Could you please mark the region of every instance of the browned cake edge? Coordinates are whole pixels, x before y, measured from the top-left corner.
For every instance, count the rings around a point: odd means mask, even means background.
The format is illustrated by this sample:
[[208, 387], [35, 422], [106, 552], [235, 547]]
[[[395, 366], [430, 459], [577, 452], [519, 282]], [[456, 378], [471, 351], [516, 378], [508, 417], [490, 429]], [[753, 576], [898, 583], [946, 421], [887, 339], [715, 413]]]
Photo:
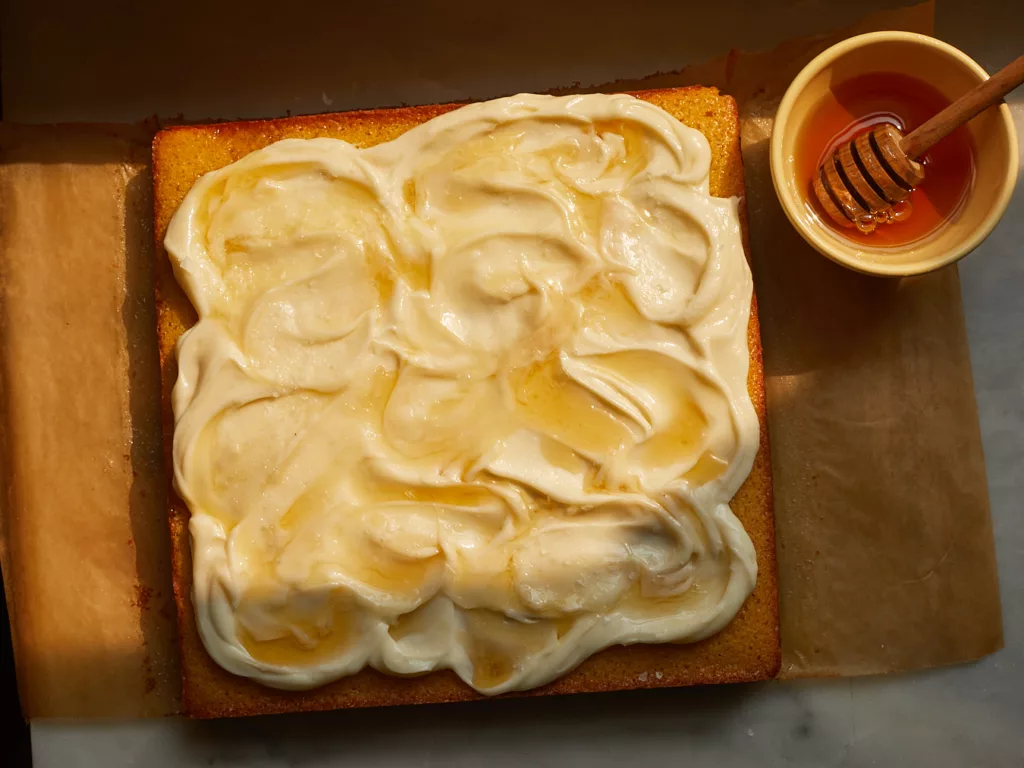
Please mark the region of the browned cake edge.
[[[750, 475], [730, 504], [754, 543], [759, 569], [756, 587], [733, 621], [722, 632], [695, 644], [614, 646], [590, 658], [570, 673], [539, 689], [507, 696], [528, 696], [763, 680], [776, 676], [781, 663], [773, 505], [759, 324], [755, 297], [748, 327], [750, 362], [748, 386], [760, 424], [760, 444]], [[325, 136], [344, 139], [357, 146], [369, 146], [395, 138], [408, 129], [461, 105], [452, 104], [360, 111], [269, 120], [166, 128], [153, 139], [154, 210], [157, 245], [157, 295], [165, 458], [169, 479], [174, 424], [170, 395], [177, 373], [175, 348], [180, 335], [196, 321], [196, 314], [176, 281], [162, 243], [171, 216], [198, 177], [280, 139]], [[280, 691], [229, 673], [212, 661], [199, 638], [192, 603], [192, 569], [187, 507], [171, 487], [169, 497], [174, 592], [177, 605], [184, 713], [202, 718], [404, 704], [451, 702], [483, 698], [447, 670], [413, 678], [392, 677], [370, 669], [309, 691]], [[632, 95], [662, 107], [680, 121], [703, 132], [712, 147], [711, 193], [721, 197], [740, 196], [744, 243], [747, 247], [746, 207], [736, 102], [713, 88], [694, 87], [636, 92]]]

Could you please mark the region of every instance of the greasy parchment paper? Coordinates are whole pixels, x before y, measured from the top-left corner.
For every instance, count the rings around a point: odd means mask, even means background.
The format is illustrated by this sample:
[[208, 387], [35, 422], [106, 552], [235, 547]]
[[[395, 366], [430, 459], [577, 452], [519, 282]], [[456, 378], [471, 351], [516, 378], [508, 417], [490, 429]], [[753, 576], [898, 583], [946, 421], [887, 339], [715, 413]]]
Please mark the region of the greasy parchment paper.
[[[812, 56], [848, 34], [887, 28], [931, 32], [934, 6], [929, 4], [871, 15], [852, 28], [814, 38], [793, 39], [764, 54], [737, 53], [684, 71], [585, 89], [622, 90], [691, 84], [716, 85], [740, 101], [753, 267], [760, 308], [773, 465], [784, 677], [887, 673], [975, 659], [1002, 646], [1002, 628], [982, 450], [956, 268], [913, 279], [883, 280], [847, 272], [811, 251], [786, 222], [770, 184], [767, 149], [775, 107], [789, 81]], [[66, 126], [43, 129], [4, 126], [0, 137], [0, 470], [4, 492], [0, 520], [0, 548], [23, 706], [29, 717], [144, 716], [178, 712], [180, 688], [170, 583], [152, 284], [150, 129], [126, 126]]]

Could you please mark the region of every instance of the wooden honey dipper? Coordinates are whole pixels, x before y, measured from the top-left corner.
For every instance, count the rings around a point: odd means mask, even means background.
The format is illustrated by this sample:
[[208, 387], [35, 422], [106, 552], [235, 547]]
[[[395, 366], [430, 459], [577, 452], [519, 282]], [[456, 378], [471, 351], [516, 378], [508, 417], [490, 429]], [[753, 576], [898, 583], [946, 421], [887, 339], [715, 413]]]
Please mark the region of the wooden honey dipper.
[[989, 107], [1002, 100], [1005, 95], [1024, 82], [1024, 56], [1021, 56], [991, 77], [968, 92], [905, 137], [895, 125], [883, 124], [843, 144], [828, 157], [813, 179], [814, 194], [823, 209], [840, 226], [871, 232], [881, 223], [901, 221], [910, 214], [909, 205], [899, 206], [924, 179], [924, 166], [917, 160], [939, 141]]

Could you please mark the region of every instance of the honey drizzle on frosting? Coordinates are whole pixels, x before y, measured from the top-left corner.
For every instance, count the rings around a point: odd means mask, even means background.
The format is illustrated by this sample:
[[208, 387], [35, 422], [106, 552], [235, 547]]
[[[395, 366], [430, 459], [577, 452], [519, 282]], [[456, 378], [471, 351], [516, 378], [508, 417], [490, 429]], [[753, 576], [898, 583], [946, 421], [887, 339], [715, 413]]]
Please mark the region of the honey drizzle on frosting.
[[200, 316], [179, 344], [179, 377], [174, 390], [174, 482], [191, 511], [195, 605], [202, 641], [215, 660], [228, 670], [279, 688], [308, 689], [367, 667], [403, 676], [447, 668], [487, 695], [542, 685], [611, 644], [697, 641], [721, 629], [737, 612], [757, 578], [753, 546], [727, 504], [749, 472], [758, 442], [758, 424], [746, 389], [751, 280], [742, 249], [736, 200], [717, 200], [708, 193], [710, 151], [704, 136], [651, 105], [627, 96], [550, 97], [523, 95], [460, 108], [367, 150], [333, 139], [284, 140], [199, 179], [176, 213], [165, 240], [176, 274]]

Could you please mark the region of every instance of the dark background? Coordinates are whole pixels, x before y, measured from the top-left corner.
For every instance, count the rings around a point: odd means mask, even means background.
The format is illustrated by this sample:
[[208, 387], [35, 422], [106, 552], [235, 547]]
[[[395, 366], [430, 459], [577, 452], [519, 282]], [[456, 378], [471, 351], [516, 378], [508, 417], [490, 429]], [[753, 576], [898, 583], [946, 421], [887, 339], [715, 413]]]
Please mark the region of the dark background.
[[[22, 718], [16, 682], [10, 624], [5, 598], [0, 609], [0, 709], [4, 714], [0, 718], [0, 733], [5, 734], [0, 746], [0, 753], [5, 758], [4, 763], [12, 768], [21, 768], [31, 765], [30, 738], [28, 723]], [[3, 120], [2, 99], [2, 86], [0, 86], [0, 120]], [[0, 576], [0, 595], [5, 595], [2, 576]]]
[[0, 639], [0, 662], [2, 677], [0, 684], [0, 699], [4, 722], [0, 730], [4, 735], [0, 748], [4, 758], [2, 762], [12, 768], [20, 768], [31, 765], [30, 742], [29, 729], [26, 721], [22, 718], [16, 683], [9, 619], [7, 610], [6, 601], [1, 601], [3, 606]]

